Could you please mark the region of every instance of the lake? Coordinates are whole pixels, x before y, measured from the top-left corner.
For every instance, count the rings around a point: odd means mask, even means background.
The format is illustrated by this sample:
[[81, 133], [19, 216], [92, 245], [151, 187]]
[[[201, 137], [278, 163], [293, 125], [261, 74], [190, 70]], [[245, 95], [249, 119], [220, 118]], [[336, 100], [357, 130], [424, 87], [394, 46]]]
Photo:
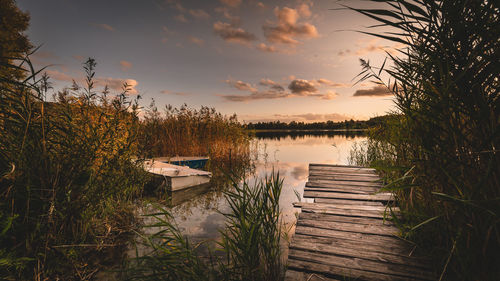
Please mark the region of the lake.
[[[256, 164], [255, 175], [248, 177], [249, 182], [253, 182], [257, 178], [269, 175], [274, 171], [279, 171], [280, 175], [284, 180], [280, 204], [283, 216], [283, 221], [288, 225], [293, 225], [296, 219], [295, 213], [300, 210], [293, 208], [292, 203], [298, 201], [296, 193], [301, 197], [307, 180], [309, 163], [348, 164], [348, 158], [350, 150], [354, 143], [366, 140], [365, 136], [361, 133], [347, 134], [340, 134], [336, 132], [263, 132], [257, 134], [254, 140], [253, 146], [258, 153]], [[225, 223], [224, 216], [218, 212], [229, 212], [227, 203], [221, 191], [202, 190], [188, 190], [178, 195], [173, 195], [173, 203], [178, 205], [172, 208], [172, 214], [181, 231], [193, 241], [216, 240], [220, 237], [219, 230], [224, 228]], [[311, 200], [301, 198], [302, 202]]]

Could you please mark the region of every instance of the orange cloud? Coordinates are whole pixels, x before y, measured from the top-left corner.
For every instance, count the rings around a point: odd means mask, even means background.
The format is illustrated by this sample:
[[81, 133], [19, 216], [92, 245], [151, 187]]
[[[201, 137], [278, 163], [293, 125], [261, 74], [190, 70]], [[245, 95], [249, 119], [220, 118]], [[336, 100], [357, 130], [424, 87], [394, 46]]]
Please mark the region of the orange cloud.
[[111, 26], [107, 24], [100, 24], [94, 23], [93, 25], [102, 29], [109, 31], [115, 31], [115, 29]]
[[269, 42], [287, 44], [299, 44], [300, 42], [294, 38], [296, 37], [308, 39], [318, 37], [318, 32], [315, 26], [309, 23], [298, 23], [299, 18], [302, 17], [310, 16], [310, 12], [308, 8], [306, 9], [301, 6], [301, 13], [296, 9], [285, 7], [281, 9], [275, 7], [275, 15], [279, 21], [274, 25], [267, 24], [263, 26], [264, 34], [266, 38]]
[[231, 86], [241, 91], [248, 91], [253, 92], [257, 91], [257, 89], [253, 87], [250, 83], [248, 83], [241, 81], [237, 80], [239, 81], [226, 80], [225, 82]]
[[352, 95], [356, 97], [367, 96], [371, 97], [384, 96], [390, 96], [394, 94], [384, 85], [375, 85], [374, 87], [367, 89], [361, 89], [356, 91], [356, 92]]
[[190, 42], [199, 46], [203, 46], [205, 43], [205, 41], [204, 40], [193, 36], [189, 36], [188, 39]]
[[235, 26], [231, 24], [218, 21], [213, 24], [213, 28], [214, 32], [218, 35], [224, 40], [230, 42], [247, 45], [252, 41], [257, 39], [255, 35], [241, 28]]
[[275, 46], [271, 45], [266, 45], [265, 43], [261, 43], [257, 45], [256, 44], [256, 49], [260, 50], [260, 51], [273, 53], [278, 52], [277, 48]]
[[123, 60], [121, 61], [120, 62], [120, 63], [122, 71], [127, 71], [131, 69], [132, 67], [132, 63], [124, 60]]
[[224, 5], [228, 6], [232, 8], [236, 8], [236, 7], [240, 6], [240, 5], [242, 2], [242, 0], [220, 0], [220, 2]]
[[321, 78], [319, 79], [317, 79], [316, 82], [320, 84], [325, 85], [336, 88], [346, 88], [351, 86], [349, 84], [339, 83], [334, 82], [327, 79]]
[[195, 9], [197, 10], [192, 9], [190, 11], [189, 9], [189, 14], [195, 18], [198, 19], [202, 20], [206, 20], [210, 18], [210, 15], [208, 13], [201, 9]]

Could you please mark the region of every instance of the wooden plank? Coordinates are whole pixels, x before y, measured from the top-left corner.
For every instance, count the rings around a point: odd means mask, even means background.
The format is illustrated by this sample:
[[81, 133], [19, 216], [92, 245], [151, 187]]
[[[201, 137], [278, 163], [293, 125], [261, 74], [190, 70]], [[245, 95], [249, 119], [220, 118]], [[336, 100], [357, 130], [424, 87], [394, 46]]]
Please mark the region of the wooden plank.
[[343, 205], [336, 205], [324, 203], [297, 202], [294, 202], [293, 205], [294, 207], [309, 208], [317, 208], [324, 209], [331, 208], [351, 210], [375, 211], [382, 214], [387, 211], [389, 213], [391, 210], [396, 213], [399, 212], [399, 208], [397, 207], [380, 206], [362, 205], [353, 205], [349, 204]]
[[309, 169], [309, 173], [316, 174], [330, 174], [345, 175], [358, 176], [375, 177], [379, 177], [379, 175], [375, 172], [369, 172], [352, 170], [336, 169], [330, 169], [318, 168], [310, 167]]
[[378, 178], [362, 177], [355, 176], [335, 175], [318, 175], [310, 174], [308, 178], [308, 179], [315, 180], [326, 180], [345, 181], [362, 182], [377, 183], [382, 181]]
[[329, 214], [347, 216], [374, 218], [383, 219], [384, 217], [383, 213], [374, 211], [353, 210], [334, 208], [335, 207], [326, 208], [304, 207], [302, 207], [301, 211], [304, 212], [316, 213]]
[[319, 253], [305, 251], [301, 250], [291, 249], [289, 255], [290, 259], [305, 260], [305, 261], [321, 263], [321, 264], [344, 267], [347, 267], [351, 269], [375, 272], [382, 274], [425, 280], [435, 280], [435, 276], [424, 270], [410, 266], [397, 264], [393, 264], [363, 259], [348, 257], [327, 255]]
[[309, 170], [326, 171], [334, 171], [332, 172], [339, 171], [353, 173], [378, 174], [376, 170], [371, 168], [355, 168], [342, 166], [342, 167], [321, 166], [310, 164], [309, 166]]
[[304, 191], [303, 197], [308, 198], [321, 198], [344, 199], [357, 200], [380, 201], [393, 201], [393, 195], [389, 193], [381, 193], [373, 195], [361, 194], [346, 193], [336, 192], [330, 192], [310, 191]]
[[360, 185], [352, 185], [340, 183], [341, 184], [334, 184], [326, 183], [314, 182], [308, 181], [310, 182], [306, 182], [305, 186], [307, 187], [316, 188], [338, 188], [346, 190], [358, 190], [372, 192], [378, 192], [381, 188], [381, 186]]
[[306, 187], [305, 186], [304, 191], [310, 191], [329, 192], [338, 192], [345, 193], [364, 194], [369, 195], [374, 194], [377, 192], [373, 190], [363, 189], [355, 189], [341, 188], [343, 187], [337, 188], [331, 188], [311, 187]]
[[330, 180], [309, 178], [308, 183], [316, 185], [326, 185], [324, 186], [333, 185], [354, 186], [377, 187], [380, 188], [384, 187], [382, 183], [372, 182], [362, 182], [344, 181]]
[[373, 218], [353, 217], [337, 215], [327, 214], [315, 213], [303, 212], [298, 215], [303, 219], [306, 219], [320, 221], [344, 222], [347, 222], [366, 225], [385, 225], [390, 226], [395, 224], [388, 220], [384, 220], [377, 218]]
[[389, 244], [395, 247], [403, 247], [403, 249], [410, 249], [411, 245], [406, 241], [402, 240], [394, 235], [393, 237], [370, 234], [359, 233], [342, 231], [343, 230], [329, 229], [324, 229], [313, 227], [306, 226], [302, 225], [298, 225], [296, 228], [296, 233], [304, 235], [320, 237], [335, 238], [353, 241], [358, 245], [371, 244], [381, 246], [386, 246]]
[[378, 191], [382, 188], [382, 184], [358, 184], [360, 185], [345, 183], [347, 182], [335, 182], [313, 181], [308, 181], [305, 186], [308, 187], [332, 188], [340, 188], [349, 190], [353, 189], [361, 190]]
[[309, 163], [309, 167], [316, 167], [321, 168], [319, 167], [325, 168], [344, 169], [354, 170], [363, 171], [367, 171], [376, 172], [376, 170], [377, 169], [358, 166], [345, 165], [331, 164]]
[[366, 178], [374, 180], [378, 180], [381, 178], [377, 175], [361, 174], [357, 174], [339, 173], [335, 173], [324, 171], [326, 172], [313, 171], [309, 171], [309, 175], [312, 176], [336, 176], [345, 177], [362, 178]]
[[385, 281], [416, 281], [420, 279], [411, 279], [404, 277], [396, 276], [361, 270], [352, 269], [344, 266], [338, 266], [326, 264], [307, 261], [301, 259], [297, 259], [293, 258], [288, 260], [288, 268], [296, 270], [318, 273], [324, 275], [338, 278], [342, 280], [346, 280], [346, 278], [350, 278], [358, 280]]
[[287, 281], [340, 281], [339, 279], [335, 279], [327, 277], [325, 275], [317, 273], [313, 273], [298, 271], [290, 269], [288, 269], [285, 274], [285, 276], [284, 280]]
[[361, 248], [353, 247], [353, 244], [341, 245], [327, 245], [300, 238], [298, 239], [294, 239], [294, 243], [289, 248], [320, 253], [330, 255], [337, 255], [364, 259], [381, 262], [412, 266], [422, 269], [431, 270], [431, 265], [423, 259], [419, 258], [397, 255], [390, 254], [366, 250], [365, 247]]
[[360, 249], [363, 251], [370, 252], [387, 254], [395, 256], [410, 257], [410, 255], [413, 251], [413, 247], [409, 244], [408, 244], [403, 247], [399, 245], [396, 246], [388, 244], [378, 243], [368, 243], [364, 241], [355, 241], [347, 239], [335, 237], [328, 237], [314, 236], [297, 233], [293, 237], [291, 245], [292, 247], [296, 243], [301, 243], [301, 241], [313, 243], [319, 245], [337, 247], [335, 246], [350, 248], [355, 248]]
[[369, 234], [373, 234], [392, 237], [398, 236], [399, 230], [393, 226], [375, 225], [360, 225], [351, 223], [339, 222], [317, 221], [302, 219], [296, 223], [297, 225], [302, 226], [318, 228], [325, 229], [332, 229], [341, 231], [350, 232]]
[[319, 203], [336, 204], [346, 204], [363, 205], [380, 206], [384, 206], [381, 202], [369, 201], [349, 200], [338, 199], [324, 198], [316, 198], [314, 199], [315, 203]]

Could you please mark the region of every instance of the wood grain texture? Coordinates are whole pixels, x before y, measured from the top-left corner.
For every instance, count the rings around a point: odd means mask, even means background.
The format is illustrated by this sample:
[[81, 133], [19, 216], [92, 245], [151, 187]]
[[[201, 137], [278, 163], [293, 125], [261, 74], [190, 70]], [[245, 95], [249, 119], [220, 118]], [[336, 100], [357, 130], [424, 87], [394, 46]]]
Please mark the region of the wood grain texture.
[[391, 220], [393, 216], [399, 216], [399, 207], [389, 207], [385, 204], [393, 204], [394, 194], [380, 191], [383, 185], [374, 169], [369, 168], [326, 164], [309, 164], [309, 180], [305, 186], [303, 196], [307, 198], [314, 198], [314, 203], [304, 202], [295, 202], [294, 207], [302, 208], [289, 249], [288, 270], [284, 280], [384, 280], [436, 280], [436, 276], [431, 269], [431, 265], [428, 258], [413, 256], [416, 248], [413, 244], [398, 237], [399, 231]]

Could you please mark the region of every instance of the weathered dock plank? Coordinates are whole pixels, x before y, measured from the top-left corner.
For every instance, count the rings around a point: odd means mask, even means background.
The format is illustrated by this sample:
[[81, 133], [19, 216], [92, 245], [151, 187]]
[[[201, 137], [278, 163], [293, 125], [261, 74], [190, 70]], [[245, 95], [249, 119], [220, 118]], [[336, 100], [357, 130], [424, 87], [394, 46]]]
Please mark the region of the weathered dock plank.
[[342, 204], [361, 205], [365, 205], [380, 206], [384, 206], [381, 202], [369, 201], [364, 201], [348, 200], [340, 199], [322, 198], [315, 198], [315, 203], [321, 203], [338, 204]]
[[380, 191], [383, 185], [374, 169], [358, 167], [323, 164], [309, 164], [309, 179], [304, 189], [304, 198], [314, 198], [314, 203], [304, 202], [294, 203], [294, 207], [300, 207], [302, 211], [298, 218], [294, 236], [290, 245], [288, 267], [285, 280], [390, 280], [436, 280], [428, 259], [413, 256], [415, 249], [414, 245], [398, 237], [399, 231], [391, 221], [393, 216], [399, 214], [399, 208], [384, 205], [394, 200], [394, 194]]
[[393, 195], [389, 193], [369, 194], [360, 194], [348, 193], [328, 191], [327, 192], [315, 191], [311, 191], [305, 190], [303, 197], [308, 198], [321, 198], [344, 199], [358, 200], [377, 201], [393, 201]]

